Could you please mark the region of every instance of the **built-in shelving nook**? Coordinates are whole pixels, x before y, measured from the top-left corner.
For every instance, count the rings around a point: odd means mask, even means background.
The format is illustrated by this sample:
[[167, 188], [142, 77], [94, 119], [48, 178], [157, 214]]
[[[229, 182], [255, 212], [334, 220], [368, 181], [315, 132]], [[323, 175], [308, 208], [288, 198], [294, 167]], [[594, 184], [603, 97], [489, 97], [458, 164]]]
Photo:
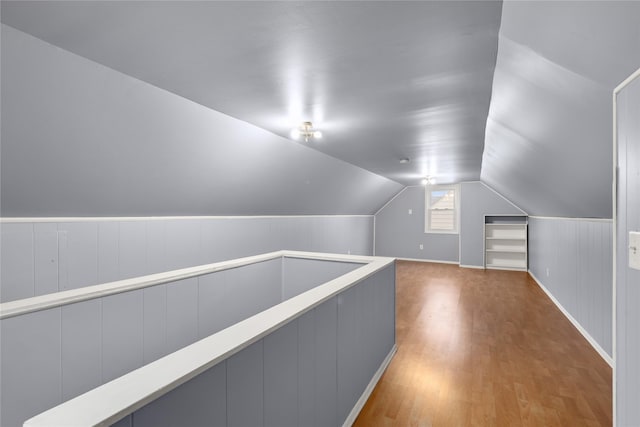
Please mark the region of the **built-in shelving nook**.
[[527, 242], [528, 230], [528, 220], [527, 216], [521, 215], [485, 215], [484, 227], [485, 257], [485, 268], [490, 269], [502, 269], [527, 271], [528, 265], [528, 246]]

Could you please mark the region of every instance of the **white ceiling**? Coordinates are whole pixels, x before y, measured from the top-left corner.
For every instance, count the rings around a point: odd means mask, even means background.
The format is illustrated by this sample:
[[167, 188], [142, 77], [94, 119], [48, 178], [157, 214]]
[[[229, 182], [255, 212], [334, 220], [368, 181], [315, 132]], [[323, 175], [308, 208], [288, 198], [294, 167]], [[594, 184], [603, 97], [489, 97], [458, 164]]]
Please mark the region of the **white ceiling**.
[[[2, 22], [70, 51], [221, 112], [288, 138], [290, 129], [303, 120], [310, 120], [325, 133], [322, 140], [305, 143], [320, 151], [406, 185], [416, 185], [424, 174], [434, 176], [439, 183], [479, 180], [497, 50], [502, 3], [497, 1], [361, 2], [209, 2], [166, 1], [66, 2], [2, 2]], [[407, 165], [399, 162], [403, 156], [412, 159]]]

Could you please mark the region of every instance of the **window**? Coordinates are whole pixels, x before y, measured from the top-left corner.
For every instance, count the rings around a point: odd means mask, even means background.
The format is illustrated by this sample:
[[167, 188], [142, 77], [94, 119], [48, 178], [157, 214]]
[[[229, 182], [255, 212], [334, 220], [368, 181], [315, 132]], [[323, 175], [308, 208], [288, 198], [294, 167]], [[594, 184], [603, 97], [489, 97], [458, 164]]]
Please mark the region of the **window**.
[[425, 211], [426, 215], [425, 222], [425, 233], [445, 233], [458, 234], [458, 225], [459, 189], [457, 185], [445, 186], [433, 186], [427, 185], [425, 197], [426, 201]]

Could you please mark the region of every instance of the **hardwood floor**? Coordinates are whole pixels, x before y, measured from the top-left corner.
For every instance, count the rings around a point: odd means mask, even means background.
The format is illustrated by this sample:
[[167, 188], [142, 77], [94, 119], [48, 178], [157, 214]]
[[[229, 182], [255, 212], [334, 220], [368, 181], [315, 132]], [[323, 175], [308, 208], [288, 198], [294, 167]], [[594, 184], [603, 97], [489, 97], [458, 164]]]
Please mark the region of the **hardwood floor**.
[[612, 370], [525, 272], [466, 269], [451, 265], [398, 261], [397, 266], [397, 336], [398, 352], [355, 422], [357, 426], [612, 426]]

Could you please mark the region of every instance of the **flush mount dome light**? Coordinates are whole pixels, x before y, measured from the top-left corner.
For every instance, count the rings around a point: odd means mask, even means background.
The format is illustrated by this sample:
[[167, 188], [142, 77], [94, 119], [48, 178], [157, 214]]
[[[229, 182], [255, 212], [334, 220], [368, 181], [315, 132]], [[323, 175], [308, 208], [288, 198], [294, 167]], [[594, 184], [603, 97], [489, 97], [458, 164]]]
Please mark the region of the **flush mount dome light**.
[[402, 164], [405, 164], [410, 162], [410, 159], [405, 157], [406, 158], [402, 158], [398, 161]]
[[304, 138], [305, 142], [307, 142], [311, 139], [322, 139], [322, 133], [318, 130], [314, 130], [312, 123], [309, 121], [304, 121], [298, 128], [294, 128], [291, 132], [291, 137], [295, 139], [299, 139]]

